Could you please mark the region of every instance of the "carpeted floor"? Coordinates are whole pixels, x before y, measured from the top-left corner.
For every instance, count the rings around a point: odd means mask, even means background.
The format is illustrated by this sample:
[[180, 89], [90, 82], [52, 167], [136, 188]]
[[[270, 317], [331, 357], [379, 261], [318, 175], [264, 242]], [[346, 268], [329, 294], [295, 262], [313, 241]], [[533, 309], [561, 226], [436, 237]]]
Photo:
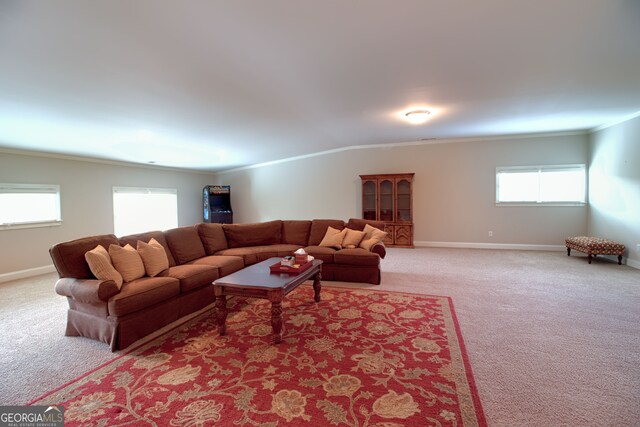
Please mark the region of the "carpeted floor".
[[[568, 257], [562, 252], [536, 252], [421, 248], [412, 250], [390, 249], [383, 263], [383, 284], [378, 287], [372, 285], [335, 283], [339, 285], [448, 296], [452, 297], [488, 424], [494, 426], [637, 426], [640, 422], [640, 271], [599, 257], [590, 265], [579, 255]], [[0, 404], [17, 404], [29, 401], [114, 357], [106, 345], [81, 338], [63, 337], [66, 301], [52, 292], [55, 275], [0, 284], [0, 331], [4, 340], [0, 352], [1, 367]]]

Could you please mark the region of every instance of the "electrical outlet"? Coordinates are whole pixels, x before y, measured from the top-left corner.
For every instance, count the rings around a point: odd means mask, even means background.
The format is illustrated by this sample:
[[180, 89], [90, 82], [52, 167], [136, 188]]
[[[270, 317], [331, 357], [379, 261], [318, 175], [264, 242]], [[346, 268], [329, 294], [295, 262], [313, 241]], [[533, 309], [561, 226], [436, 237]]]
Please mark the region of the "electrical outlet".
[[[488, 231], [488, 237], [493, 237], [493, 231]], [[639, 246], [640, 248], [640, 245]]]
[[636, 252], [640, 254], [640, 243], [636, 245]]

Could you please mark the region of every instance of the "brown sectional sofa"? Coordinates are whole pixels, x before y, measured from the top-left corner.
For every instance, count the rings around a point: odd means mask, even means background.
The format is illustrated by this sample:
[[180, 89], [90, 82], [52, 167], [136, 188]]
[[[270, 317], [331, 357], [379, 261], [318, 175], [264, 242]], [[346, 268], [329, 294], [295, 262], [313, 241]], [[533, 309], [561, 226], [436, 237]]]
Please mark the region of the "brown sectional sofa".
[[[55, 287], [57, 293], [67, 297], [69, 305], [66, 335], [88, 337], [110, 344], [112, 350], [123, 349], [139, 339], [180, 318], [203, 308], [215, 301], [212, 282], [219, 278], [266, 259], [290, 255], [301, 247], [318, 259], [323, 259], [322, 279], [380, 284], [380, 259], [386, 255], [384, 244], [377, 244], [369, 251], [360, 248], [339, 250], [318, 246], [329, 226], [339, 229], [346, 227], [362, 231], [366, 223], [382, 230], [385, 225], [381, 222], [350, 218], [348, 224], [341, 220], [320, 220], [307, 221], [295, 220], [274, 221], [251, 224], [219, 224], [201, 223], [194, 226], [176, 228], [162, 232], [154, 231], [117, 238], [112, 234], [92, 236], [54, 245], [49, 251], [60, 278]], [[124, 283], [119, 290], [114, 281], [99, 281], [93, 276], [83, 254], [99, 245], [107, 248], [112, 244], [123, 246], [129, 244], [135, 248], [138, 240], [148, 242], [152, 237], [165, 248], [170, 266], [156, 277], [144, 277]]]

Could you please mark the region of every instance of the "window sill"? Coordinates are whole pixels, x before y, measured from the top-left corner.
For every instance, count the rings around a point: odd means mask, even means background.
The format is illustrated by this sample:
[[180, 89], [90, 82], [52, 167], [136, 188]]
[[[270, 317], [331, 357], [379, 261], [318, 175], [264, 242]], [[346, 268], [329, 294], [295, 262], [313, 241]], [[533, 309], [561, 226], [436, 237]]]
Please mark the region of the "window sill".
[[32, 228], [53, 227], [63, 225], [61, 220], [56, 221], [49, 221], [21, 223], [12, 223], [0, 224], [0, 231], [2, 230], [25, 229]]
[[496, 202], [496, 207], [583, 207], [587, 206], [587, 202], [523, 202]]

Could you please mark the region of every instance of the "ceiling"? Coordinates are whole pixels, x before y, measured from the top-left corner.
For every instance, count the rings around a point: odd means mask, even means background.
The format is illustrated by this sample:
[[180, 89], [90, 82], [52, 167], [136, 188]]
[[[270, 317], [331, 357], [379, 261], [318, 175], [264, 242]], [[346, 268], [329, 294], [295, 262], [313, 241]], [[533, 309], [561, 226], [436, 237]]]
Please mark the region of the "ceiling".
[[[636, 0], [396, 0], [325, 0], [317, 2], [296, 0], [76, 1], [0, 0], [0, 147], [209, 171], [213, 172], [346, 147], [407, 142], [431, 138], [443, 139], [592, 129], [640, 112], [640, 1]], [[404, 121], [404, 111], [423, 107], [432, 111], [429, 122], [418, 126]]]

